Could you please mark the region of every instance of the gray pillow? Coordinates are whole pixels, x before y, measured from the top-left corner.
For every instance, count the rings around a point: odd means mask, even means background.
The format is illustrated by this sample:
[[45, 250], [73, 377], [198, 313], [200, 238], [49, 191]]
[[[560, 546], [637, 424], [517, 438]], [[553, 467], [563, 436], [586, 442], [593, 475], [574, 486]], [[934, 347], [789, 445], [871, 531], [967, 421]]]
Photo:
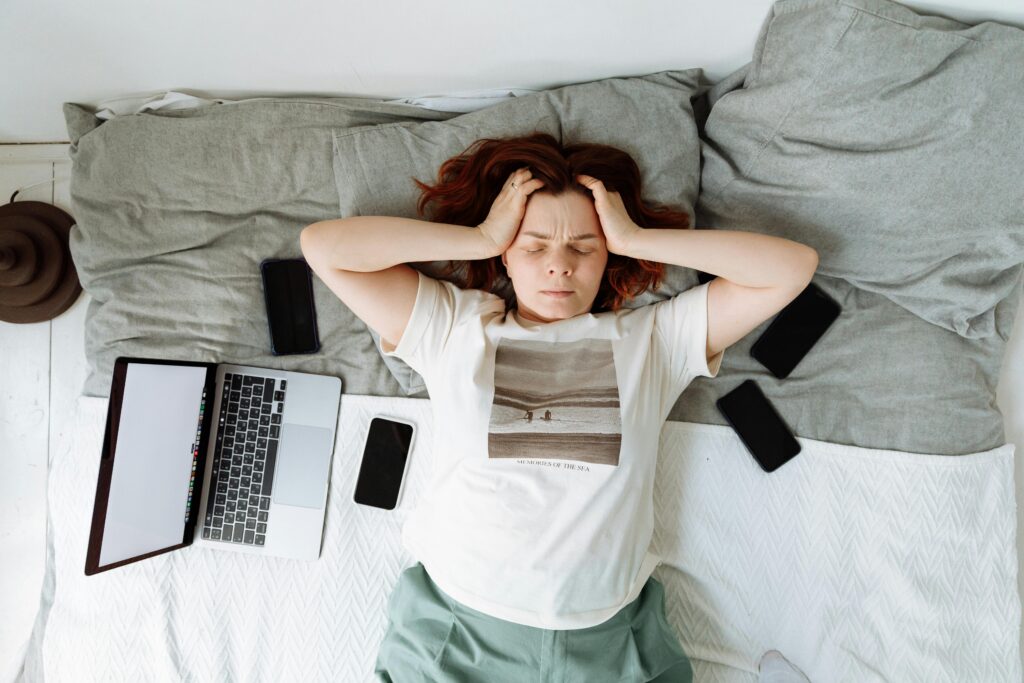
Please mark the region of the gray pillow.
[[[525, 135], [536, 131], [547, 132], [565, 144], [591, 142], [615, 146], [629, 153], [641, 169], [644, 199], [689, 213], [692, 225], [700, 180], [700, 143], [694, 113], [694, 103], [708, 88], [700, 68], [625, 78], [611, 78], [538, 92], [442, 121], [415, 122], [405, 121], [335, 130], [334, 137], [334, 169], [340, 216], [375, 215], [415, 218], [419, 191], [411, 178], [433, 183], [444, 160], [459, 154], [479, 139]], [[656, 294], [648, 292], [626, 304], [631, 307], [644, 305], [682, 291], [694, 283], [679, 269], [667, 268], [665, 281]], [[425, 389], [422, 378], [399, 358], [382, 355], [383, 361], [408, 395]], [[443, 262], [409, 264], [440, 280]], [[380, 353], [380, 335], [369, 329]]]
[[697, 215], [698, 225], [747, 230], [786, 237], [816, 248], [820, 258], [818, 272], [882, 295], [924, 319], [969, 339], [995, 335], [994, 308], [1014, 289], [1024, 260], [1024, 155], [1019, 118], [1024, 108], [1024, 30], [990, 21], [973, 26], [937, 16], [922, 15], [889, 0], [779, 0], [761, 27], [752, 62], [736, 73], [743, 86], [721, 94], [717, 84], [708, 95], [713, 102], [703, 130], [704, 158]]

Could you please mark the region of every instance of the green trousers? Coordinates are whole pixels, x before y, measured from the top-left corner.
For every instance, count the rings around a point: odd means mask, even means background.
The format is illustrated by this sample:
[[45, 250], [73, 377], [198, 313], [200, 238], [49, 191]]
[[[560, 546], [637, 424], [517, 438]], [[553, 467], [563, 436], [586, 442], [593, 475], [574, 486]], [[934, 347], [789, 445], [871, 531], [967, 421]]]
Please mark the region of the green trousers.
[[651, 576], [635, 600], [605, 622], [585, 629], [550, 630], [527, 626], [496, 618], [463, 605], [440, 590], [419, 562], [402, 572], [388, 602], [389, 623], [375, 662], [375, 678], [383, 683], [646, 683], [692, 683], [692, 667], [664, 613], [664, 586]]

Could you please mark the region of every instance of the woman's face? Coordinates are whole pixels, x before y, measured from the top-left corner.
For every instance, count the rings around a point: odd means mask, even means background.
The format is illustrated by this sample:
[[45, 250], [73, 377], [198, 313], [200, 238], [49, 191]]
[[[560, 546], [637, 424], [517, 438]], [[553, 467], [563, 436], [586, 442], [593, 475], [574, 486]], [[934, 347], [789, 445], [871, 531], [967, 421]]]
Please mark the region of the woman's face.
[[[550, 322], [590, 312], [601, 283], [608, 258], [605, 238], [592, 199], [572, 190], [557, 196], [547, 192], [536, 191], [529, 196], [519, 232], [502, 257], [516, 294], [519, 316], [535, 322]], [[570, 294], [563, 296], [549, 295], [548, 290], [571, 290]]]

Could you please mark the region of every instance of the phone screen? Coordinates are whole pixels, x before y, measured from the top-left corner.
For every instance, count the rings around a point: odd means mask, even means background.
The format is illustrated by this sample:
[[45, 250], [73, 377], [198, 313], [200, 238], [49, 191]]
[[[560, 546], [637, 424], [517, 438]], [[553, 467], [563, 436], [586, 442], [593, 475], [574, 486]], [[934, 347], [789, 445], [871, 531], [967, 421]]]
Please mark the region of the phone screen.
[[265, 260], [261, 266], [272, 353], [278, 355], [316, 352], [320, 346], [318, 336], [312, 286], [311, 271], [304, 259]]
[[840, 313], [840, 306], [826, 293], [812, 282], [792, 301], [781, 311], [751, 347], [750, 354], [779, 379], [786, 378], [795, 367], [817, 342]]
[[731, 391], [717, 400], [716, 405], [758, 463], [767, 472], [773, 472], [801, 451], [801, 447], [789, 428], [756, 383], [752, 380], [748, 379]]
[[413, 425], [378, 417], [371, 420], [358, 474], [354, 497], [356, 503], [391, 510], [395, 508], [405, 471], [413, 434]]

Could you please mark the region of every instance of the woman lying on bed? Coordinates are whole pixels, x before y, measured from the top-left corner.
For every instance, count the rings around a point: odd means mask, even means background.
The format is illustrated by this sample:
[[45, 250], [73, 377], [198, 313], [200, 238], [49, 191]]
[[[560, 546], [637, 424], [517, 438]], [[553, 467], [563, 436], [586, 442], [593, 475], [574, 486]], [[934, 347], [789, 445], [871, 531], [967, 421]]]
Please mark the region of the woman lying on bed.
[[[624, 150], [597, 144], [560, 145], [551, 135], [537, 133], [519, 138], [481, 140], [441, 166], [438, 185], [423, 185], [419, 211], [433, 201], [438, 206], [431, 221], [384, 217], [353, 217], [316, 223], [301, 231], [302, 250], [312, 269], [355, 314], [380, 334], [383, 353], [401, 358], [426, 380], [436, 423], [432, 480], [403, 529], [403, 543], [418, 561], [402, 573], [388, 604], [389, 625], [377, 658], [376, 673], [383, 681], [563, 680], [691, 681], [692, 667], [664, 613], [663, 586], [650, 574], [661, 559], [649, 551], [653, 530], [653, 481], [662, 423], [683, 390], [696, 376], [716, 377], [726, 348], [782, 309], [806, 287], [817, 267], [817, 252], [805, 245], [777, 237], [738, 231], [690, 229], [687, 213], [643, 203], [639, 167]], [[625, 309], [623, 302], [658, 286], [666, 263], [704, 271], [719, 277], [655, 304]], [[449, 260], [460, 285], [425, 276], [406, 263]], [[760, 662], [763, 681], [783, 660], [774, 651]], [[502, 297], [491, 290], [510, 280], [513, 291]]]

